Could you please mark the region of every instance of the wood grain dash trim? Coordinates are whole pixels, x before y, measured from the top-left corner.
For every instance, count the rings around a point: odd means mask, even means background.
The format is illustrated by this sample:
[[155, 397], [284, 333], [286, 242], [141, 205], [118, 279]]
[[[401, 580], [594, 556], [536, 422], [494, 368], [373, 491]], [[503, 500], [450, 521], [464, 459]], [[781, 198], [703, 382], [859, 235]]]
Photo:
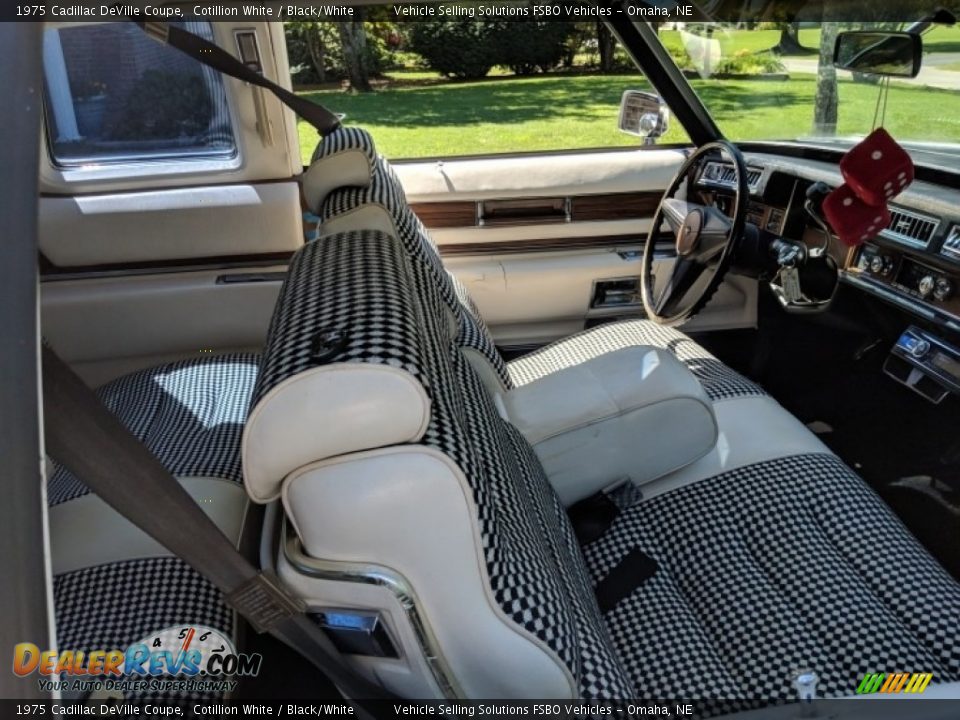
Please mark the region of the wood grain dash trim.
[[451, 243], [439, 245], [440, 254], [445, 257], [514, 254], [538, 252], [563, 251], [603, 248], [642, 246], [645, 241], [645, 234], [617, 234], [579, 237], [540, 238], [510, 241], [463, 243]]
[[637, 192], [573, 196], [572, 201], [572, 221], [591, 221], [616, 220], [648, 217], [652, 216], [661, 198], [661, 192]]
[[476, 225], [476, 203], [472, 201], [450, 201], [448, 202], [424, 202], [411, 204], [411, 208], [427, 228], [472, 227]]

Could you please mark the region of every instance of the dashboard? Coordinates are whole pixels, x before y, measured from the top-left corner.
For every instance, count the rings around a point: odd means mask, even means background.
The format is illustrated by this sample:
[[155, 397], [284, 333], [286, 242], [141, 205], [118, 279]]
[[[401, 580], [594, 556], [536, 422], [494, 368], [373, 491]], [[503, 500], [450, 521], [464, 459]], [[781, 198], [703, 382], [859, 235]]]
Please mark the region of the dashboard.
[[[918, 181], [890, 203], [891, 223], [861, 246], [850, 249], [833, 237], [831, 252], [841, 268], [841, 281], [897, 306], [918, 317], [951, 332], [960, 332], [960, 191]], [[822, 231], [810, 220], [803, 208], [807, 188], [818, 180], [835, 188], [843, 182], [837, 167], [827, 163], [774, 156], [747, 155], [749, 202], [746, 219], [758, 228], [786, 239], [804, 242], [812, 247], [823, 243]], [[732, 165], [719, 161], [706, 163], [697, 181], [698, 189], [715, 195], [722, 210], [724, 194], [733, 190], [735, 177]]]
[[[858, 247], [849, 248], [833, 236], [828, 248], [840, 269], [840, 281], [905, 311], [924, 326], [906, 325], [882, 367], [887, 375], [934, 403], [941, 403], [949, 394], [960, 395], [960, 190], [917, 180], [890, 203], [891, 222]], [[753, 226], [783, 239], [802, 242], [810, 248], [823, 246], [823, 229], [805, 213], [806, 192], [814, 182], [824, 182], [832, 189], [844, 182], [836, 166], [818, 161], [747, 155], [747, 181], [750, 195], [746, 218]], [[707, 162], [695, 180], [695, 190], [713, 201], [729, 216], [736, 176], [732, 165], [720, 161]]]

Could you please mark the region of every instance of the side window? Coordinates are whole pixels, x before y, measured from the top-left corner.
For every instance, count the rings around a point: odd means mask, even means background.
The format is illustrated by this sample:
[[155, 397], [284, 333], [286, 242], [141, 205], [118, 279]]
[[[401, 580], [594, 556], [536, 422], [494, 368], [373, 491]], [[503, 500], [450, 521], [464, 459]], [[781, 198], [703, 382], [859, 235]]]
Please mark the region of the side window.
[[[176, 50], [157, 43], [131, 23], [105, 23], [46, 29], [43, 48], [46, 95], [46, 123], [51, 157], [58, 166], [67, 167], [98, 163], [225, 158], [233, 157], [237, 151], [226, 94], [219, 74]], [[191, 32], [212, 39], [210, 22], [179, 22]]]
[[[439, 4], [425, 10], [364, 7], [365, 22], [286, 23], [285, 32], [294, 88], [306, 97], [346, 116], [346, 123], [359, 125], [372, 132], [381, 153], [393, 159], [583, 150], [642, 146], [640, 138], [618, 131], [620, 103], [625, 90], [652, 91], [652, 87], [603, 23], [552, 19], [553, 6], [535, 2], [492, 8], [517, 13], [518, 22], [505, 21], [472, 4]], [[671, 117], [659, 144], [685, 143], [690, 141], [681, 124]], [[304, 122], [299, 123], [303, 162], [308, 163], [318, 135]]]

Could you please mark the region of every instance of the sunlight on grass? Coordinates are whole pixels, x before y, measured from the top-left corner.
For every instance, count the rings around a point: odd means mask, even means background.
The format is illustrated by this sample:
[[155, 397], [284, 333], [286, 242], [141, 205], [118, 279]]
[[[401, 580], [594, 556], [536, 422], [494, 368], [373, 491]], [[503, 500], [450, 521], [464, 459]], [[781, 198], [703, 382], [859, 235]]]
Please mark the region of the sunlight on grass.
[[[348, 124], [360, 125], [371, 132], [381, 152], [391, 158], [445, 157], [474, 154], [638, 146], [640, 139], [620, 133], [616, 128], [620, 97], [625, 89], [649, 89], [641, 75], [584, 75], [494, 79], [475, 82], [396, 86], [367, 95], [353, 95], [338, 91], [309, 92], [304, 95], [336, 112], [346, 112]], [[793, 139], [810, 135], [816, 77], [798, 74], [785, 81], [751, 80], [695, 80], [691, 82], [727, 136], [735, 140]], [[895, 135], [905, 139], [960, 142], [960, 93], [901, 84], [891, 85], [885, 126]], [[871, 128], [878, 86], [841, 80], [838, 135], [865, 135]], [[318, 138], [314, 130], [301, 121], [299, 128], [302, 156], [307, 163]], [[687, 142], [687, 134], [674, 120], [662, 143]]]

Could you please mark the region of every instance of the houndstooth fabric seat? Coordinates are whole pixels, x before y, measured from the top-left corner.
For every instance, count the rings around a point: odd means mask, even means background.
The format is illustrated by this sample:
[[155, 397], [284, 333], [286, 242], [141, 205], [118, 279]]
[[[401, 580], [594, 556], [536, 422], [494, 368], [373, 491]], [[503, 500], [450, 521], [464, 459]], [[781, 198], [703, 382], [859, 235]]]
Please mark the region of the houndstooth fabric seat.
[[[92, 494], [83, 483], [55, 461], [48, 483], [54, 576], [53, 588], [58, 647], [72, 650], [123, 649], [163, 629], [179, 625], [212, 627], [228, 637], [236, 637], [236, 620], [233, 612], [223, 603], [218, 590], [179, 558], [153, 550], [142, 556], [109, 548], [110, 542], [123, 542], [126, 521]], [[259, 356], [252, 354], [231, 354], [196, 360], [187, 360], [139, 371], [110, 382], [97, 391], [102, 402], [175, 476], [192, 478], [198, 493], [210, 500], [233, 499], [238, 512], [243, 512], [240, 458], [240, 438], [248, 410], [250, 395], [258, 372]], [[168, 691], [125, 692], [125, 698], [147, 699], [212, 700], [223, 695], [212, 691], [166, 692]], [[70, 531], [78, 517], [91, 525], [79, 537]], [[242, 525], [242, 518], [234, 518], [235, 525]], [[221, 527], [230, 536], [233, 528]]]
[[504, 389], [518, 386], [613, 350], [639, 345], [648, 345], [669, 350], [688, 366], [703, 385], [709, 397], [715, 400], [763, 395], [762, 388], [726, 366], [701, 346], [682, 333], [645, 320], [631, 320], [587, 330], [542, 348], [528, 356], [506, 363], [502, 359], [483, 320], [465, 287], [444, 269], [436, 246], [429, 233], [410, 208], [401, 184], [386, 159], [377, 153], [371, 136], [356, 128], [350, 128], [333, 134], [318, 145], [312, 160], [312, 168], [319, 172], [323, 161], [345, 152], [357, 152], [372, 160], [368, 184], [343, 186], [329, 192], [315, 210], [321, 219], [321, 228], [348, 229], [351, 215], [362, 225], [368, 218], [360, 219], [359, 209], [372, 206], [380, 208], [391, 218], [395, 232], [411, 255], [426, 265], [443, 298], [455, 312], [460, 329], [458, 339], [460, 345], [488, 364]]
[[960, 680], [960, 586], [932, 559], [875, 493], [834, 455], [793, 456], [751, 465], [637, 504], [622, 513], [603, 537], [584, 548], [584, 558], [595, 583], [601, 583], [630, 552], [641, 552], [655, 563], [655, 573], [603, 614], [638, 696], [708, 698], [730, 700], [716, 709], [745, 709], [762, 700], [795, 700], [794, 675], [801, 670], [813, 670], [819, 679], [818, 696], [835, 697], [852, 694], [865, 674], [886, 668], [932, 672], [938, 683]]
[[[419, 382], [430, 398], [430, 420], [420, 443], [451, 458], [465, 474], [475, 505], [488, 586], [503, 615], [520, 631], [535, 638], [563, 663], [576, 685], [578, 694], [586, 698], [623, 697], [631, 691], [600, 618], [568, 519], [527, 442], [501, 418], [476, 372], [454, 345], [455, 331], [447, 321], [448, 308], [433, 285], [421, 286], [417, 278], [418, 269], [393, 236], [365, 231], [328, 236], [301, 249], [292, 261], [274, 315], [252, 403], [254, 410], [282, 384], [326, 363], [386, 365], [403, 370]], [[317, 332], [341, 331], [347, 342], [335, 356], [318, 362], [314, 351]], [[357, 532], [364, 533], [363, 508], [357, 508]], [[416, 587], [416, 594], [429, 597], [437, 587]]]
[[[632, 495], [604, 535], [579, 548], [568, 519], [527, 440], [501, 417], [474, 367], [466, 359], [446, 316], [450, 311], [437, 288], [420, 285], [415, 264], [394, 237], [371, 231], [332, 235], [305, 248], [295, 257], [279, 301], [254, 398], [254, 414], [263, 413], [286, 384], [309, 381], [317, 371], [384, 365], [403, 371], [422, 385], [429, 400], [429, 421], [420, 437], [403, 445], [377, 473], [365, 468], [389, 449], [366, 452], [358, 445], [327, 460], [307, 461], [304, 471], [279, 471], [270, 480], [307, 552], [323, 562], [328, 577], [336, 577], [337, 558], [356, 558], [376, 565], [399, 544], [410, 548], [410, 557], [385, 563], [406, 578], [418, 578], [418, 565], [436, 543], [428, 524], [401, 524], [378, 541], [378, 523], [358, 504], [348, 538], [327, 534], [327, 508], [349, 485], [323, 496], [323, 487], [352, 463], [359, 464], [351, 482], [377, 483], [358, 496], [372, 503], [399, 482], [404, 496], [416, 491], [411, 477], [389, 475], [412, 450], [421, 448], [452, 460], [466, 478], [487, 591], [519, 636], [532, 637], [570, 673], [572, 692], [585, 699], [700, 698], [715, 700], [704, 711], [713, 714], [795, 699], [794, 677], [800, 670], [813, 670], [819, 678], [819, 696], [851, 696], [863, 675], [884, 668], [933, 672], [936, 683], [960, 680], [960, 587], [922, 548], [862, 480], [828, 452], [796, 454], [750, 464], [654, 496]], [[483, 616], [447, 625], [437, 610], [456, 567], [446, 564], [428, 571], [429, 582], [411, 582], [410, 593], [435, 612], [424, 619], [445, 642], [438, 650], [456, 669], [464, 651], [453, 638], [464, 635], [485, 659]], [[298, 575], [296, 568], [281, 563], [287, 581], [317, 605], [350, 609], [351, 591]], [[314, 337], [334, 331], [347, 340], [336, 354], [317, 360]], [[510, 673], [508, 656], [476, 665], [493, 685], [499, 673]], [[407, 512], [389, 497], [384, 506], [391, 517]], [[247, 476], [248, 489], [264, 481]]]
[[[109, 383], [96, 391], [101, 401], [175, 476], [208, 476], [239, 482], [242, 477], [239, 454], [240, 438], [248, 410], [250, 394], [258, 371], [259, 356], [254, 354], [230, 354], [208, 359], [181, 361], [132, 373]], [[48, 505], [54, 506], [90, 492], [84, 484], [54, 460], [55, 470], [48, 482]]]

